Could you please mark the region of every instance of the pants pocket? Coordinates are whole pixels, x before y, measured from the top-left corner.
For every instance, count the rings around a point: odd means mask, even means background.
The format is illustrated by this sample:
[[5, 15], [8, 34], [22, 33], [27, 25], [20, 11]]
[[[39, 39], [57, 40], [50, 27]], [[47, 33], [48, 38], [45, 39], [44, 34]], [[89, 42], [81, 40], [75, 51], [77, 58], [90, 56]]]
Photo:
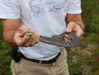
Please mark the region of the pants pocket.
[[16, 75], [15, 65], [15, 61], [13, 59], [11, 62], [11, 67], [12, 75]]

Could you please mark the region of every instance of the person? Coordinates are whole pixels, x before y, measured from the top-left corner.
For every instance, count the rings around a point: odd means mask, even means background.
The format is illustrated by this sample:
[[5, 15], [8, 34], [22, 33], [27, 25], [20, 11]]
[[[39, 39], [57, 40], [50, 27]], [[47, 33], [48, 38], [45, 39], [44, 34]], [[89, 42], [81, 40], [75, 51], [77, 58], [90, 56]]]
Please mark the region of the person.
[[[84, 31], [84, 26], [81, 15], [82, 10], [81, 9], [81, 1], [79, 0], [0, 0], [0, 18], [2, 19], [3, 31], [3, 37], [6, 42], [12, 47], [18, 47], [23, 56], [19, 62], [14, 62], [16, 61], [12, 60], [11, 65], [12, 74], [15, 75], [69, 75], [68, 67], [67, 62], [67, 54], [66, 50], [62, 47], [52, 45], [40, 42], [40, 35], [50, 37], [53, 35], [58, 35], [64, 32], [71, 33], [69, 32], [74, 32], [82, 41], [83, 37]], [[23, 36], [28, 32], [33, 32], [33, 35], [31, 36]], [[70, 38], [64, 35], [63, 40], [70, 40]]]

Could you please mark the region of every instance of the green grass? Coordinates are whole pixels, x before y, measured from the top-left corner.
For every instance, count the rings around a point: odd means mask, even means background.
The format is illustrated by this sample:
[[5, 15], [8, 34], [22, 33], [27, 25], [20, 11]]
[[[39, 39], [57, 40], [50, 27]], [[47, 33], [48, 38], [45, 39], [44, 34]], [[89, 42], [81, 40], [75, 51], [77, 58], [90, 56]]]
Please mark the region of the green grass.
[[1, 21], [0, 23], [0, 75], [11, 75], [10, 66], [11, 59], [10, 55], [10, 51], [11, 49], [4, 41], [2, 37], [3, 37], [2, 32], [3, 34], [3, 29], [1, 25]]

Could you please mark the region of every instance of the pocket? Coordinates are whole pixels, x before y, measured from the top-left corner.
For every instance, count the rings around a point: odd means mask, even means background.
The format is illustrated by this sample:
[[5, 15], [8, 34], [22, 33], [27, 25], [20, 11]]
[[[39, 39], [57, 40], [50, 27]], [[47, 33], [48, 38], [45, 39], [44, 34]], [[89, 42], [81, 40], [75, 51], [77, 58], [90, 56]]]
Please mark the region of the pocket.
[[63, 50], [64, 58], [67, 62], [67, 52], [65, 48]]
[[16, 75], [15, 65], [15, 61], [13, 59], [11, 62], [11, 69], [12, 75]]

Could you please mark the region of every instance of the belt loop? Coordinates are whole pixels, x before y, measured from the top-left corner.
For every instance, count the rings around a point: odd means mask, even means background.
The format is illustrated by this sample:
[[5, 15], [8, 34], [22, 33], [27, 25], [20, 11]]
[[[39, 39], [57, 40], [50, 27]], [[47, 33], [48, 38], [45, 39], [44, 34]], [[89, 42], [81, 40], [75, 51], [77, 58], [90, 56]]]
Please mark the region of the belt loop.
[[39, 64], [43, 63], [42, 62], [42, 60], [40, 60]]
[[52, 64], [54, 67], [55, 63], [55, 62], [53, 62]]

